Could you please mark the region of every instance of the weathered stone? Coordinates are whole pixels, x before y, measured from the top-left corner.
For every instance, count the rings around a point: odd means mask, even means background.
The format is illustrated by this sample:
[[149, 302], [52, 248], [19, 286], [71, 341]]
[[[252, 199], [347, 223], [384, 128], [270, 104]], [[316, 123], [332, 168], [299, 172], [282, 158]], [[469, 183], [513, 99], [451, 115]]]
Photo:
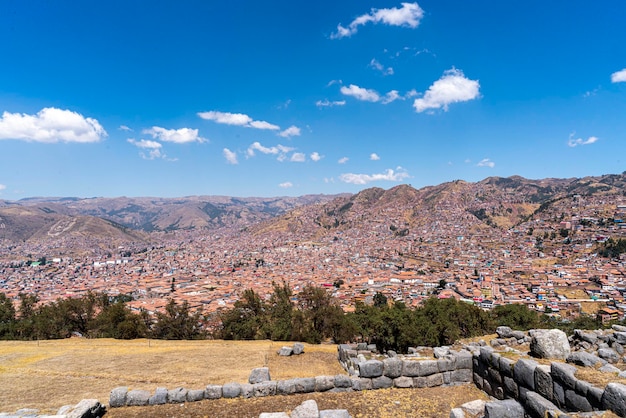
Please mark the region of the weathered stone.
[[514, 398], [517, 398], [519, 395], [519, 391], [518, 386], [514, 379], [512, 377], [504, 376], [503, 379], [503, 385], [505, 389], [507, 394], [508, 394]]
[[293, 354], [296, 355], [300, 355], [304, 353], [304, 344], [300, 343], [296, 342], [298, 343], [294, 343], [292, 350]]
[[[188, 402], [194, 402], [202, 400], [205, 398], [205, 391], [203, 390], [195, 389], [191, 389], [187, 391], [187, 395], [186, 398]], [[221, 394], [221, 385], [220, 387], [220, 396]], [[213, 399], [217, 399], [215, 398], [210, 398]]]
[[[371, 390], [372, 388], [372, 379], [368, 378], [359, 378], [359, 384], [360, 388], [357, 390]], [[354, 389], [354, 384], [353, 387]]]
[[524, 409], [520, 403], [512, 399], [504, 400], [490, 402], [485, 403], [485, 418], [524, 418]]
[[392, 379], [401, 376], [402, 372], [403, 365], [403, 361], [396, 357], [392, 358], [388, 358], [383, 360], [383, 375]]
[[315, 377], [299, 377], [293, 380], [294, 384], [296, 388], [296, 393], [309, 393], [315, 391]]
[[437, 364], [439, 372], [444, 372], [448, 371], [455, 370], [455, 367], [454, 360], [449, 358], [441, 358], [437, 360]]
[[478, 416], [484, 414], [486, 402], [483, 400], [475, 400], [462, 404], [460, 407], [465, 413], [474, 416]]
[[443, 385], [444, 381], [443, 380], [443, 374], [439, 373], [438, 373], [424, 377], [426, 378], [426, 383], [427, 387], [435, 387]]
[[245, 384], [241, 384], [241, 397], [245, 399], [254, 397], [254, 389], [252, 384], [247, 383]]
[[490, 381], [494, 384], [501, 385], [502, 383], [502, 377], [498, 369], [490, 367], [488, 370], [488, 377]]
[[135, 389], [128, 392], [126, 396], [126, 406], [143, 406], [148, 405], [148, 401], [150, 398], [150, 392], [143, 390]]
[[222, 396], [225, 398], [236, 398], [240, 396], [241, 392], [241, 384], [234, 382], [230, 382], [232, 383], [227, 383], [222, 386]]
[[318, 392], [323, 392], [334, 388], [334, 376], [316, 376], [315, 379], [315, 391]]
[[560, 408], [565, 407], [565, 389], [563, 385], [558, 382], [554, 381], [553, 386], [553, 395], [554, 393], [553, 402]]
[[499, 369], [502, 375], [504, 376], [513, 377], [513, 366], [515, 363], [512, 359], [501, 356], [499, 362]]
[[451, 352], [454, 359], [455, 369], [472, 369], [472, 354], [469, 352], [464, 350], [457, 352]]
[[380, 389], [389, 388], [393, 387], [393, 381], [391, 378], [384, 376], [380, 376], [371, 379], [372, 383], [372, 389]]
[[357, 343], [356, 351], [357, 350], [367, 350], [367, 343]]
[[456, 383], [468, 383], [472, 381], [472, 373], [471, 369], [458, 369], [460, 370], [455, 370], [451, 372], [451, 382]]
[[550, 368], [551, 366], [551, 373], [553, 381], [561, 383], [565, 388], [570, 389], [575, 389], [575, 385], [577, 380], [574, 376], [576, 372], [576, 368], [574, 366], [562, 363], [556, 362], [552, 362]]
[[319, 411], [319, 418], [352, 418], [350, 414], [347, 410], [343, 409], [336, 409], [332, 410], [323, 410]]
[[517, 340], [518, 343], [523, 343], [525, 340], [526, 334], [522, 331], [514, 331], [511, 333], [511, 337]]
[[293, 351], [292, 347], [286, 346], [282, 346], [278, 351], [278, 355], [281, 356], [291, 356], [293, 352]]
[[413, 386], [413, 378], [405, 376], [401, 376], [394, 379], [393, 380], [393, 386], [399, 388], [412, 388]]
[[319, 411], [318, 406], [315, 400], [306, 400], [301, 404], [294, 409], [291, 414], [291, 418], [319, 418]]
[[504, 388], [501, 386], [494, 386], [492, 387], [493, 393], [493, 397], [499, 400], [501, 400], [505, 399], [505, 395]]
[[570, 410], [588, 412], [592, 411], [593, 409], [589, 401], [585, 397], [580, 395], [572, 390], [566, 390], [565, 395], [565, 403], [566, 407]]
[[535, 369], [538, 365], [538, 363], [532, 360], [526, 359], [520, 359], [515, 363], [514, 370], [514, 378], [518, 385], [522, 385], [531, 390], [535, 390], [535, 384], [534, 377]]
[[612, 347], [619, 355], [623, 355], [625, 350], [624, 349], [623, 345], [620, 344], [616, 342], [614, 342], [612, 346]]
[[126, 398], [128, 390], [128, 387], [117, 387], [110, 392], [109, 405], [111, 408], [116, 407], [121, 407], [126, 405]]
[[614, 324], [610, 327], [615, 331], [622, 332], [626, 332], [626, 326], [615, 324]]
[[479, 357], [482, 362], [486, 365], [491, 365], [491, 360], [493, 351], [495, 350], [491, 347], [484, 346], [480, 348], [480, 352]]
[[610, 364], [607, 364], [598, 369], [600, 372], [607, 373], [620, 373], [621, 371], [620, 369]]
[[290, 379], [286, 380], [281, 380], [277, 381], [276, 393], [279, 395], [288, 395], [295, 394], [296, 392], [296, 387], [294, 379]]
[[167, 402], [168, 391], [167, 388], [162, 387], [158, 387], [155, 391], [154, 395], [153, 395], [149, 398], [148, 403], [150, 405], [159, 405], [166, 404]]
[[450, 412], [449, 418], [465, 418], [465, 414], [461, 408], [453, 408]]
[[[356, 377], [351, 379], [352, 381], [352, 390], [357, 391], [361, 391], [362, 389], [363, 391], [362, 386], [361, 378]], [[369, 381], [371, 386], [371, 380], [369, 379], [365, 379]]]
[[386, 353], [389, 358], [392, 358], [397, 357], [397, 352], [393, 350], [388, 350], [387, 353]]
[[506, 326], [500, 326], [496, 328], [496, 334], [501, 338], [510, 338], [512, 335], [512, 330], [510, 327]]
[[419, 367], [419, 376], [428, 376], [434, 374], [439, 373], [438, 362], [435, 360], [425, 360], [419, 362], [420, 366]]
[[552, 329], [550, 330], [534, 330], [534, 331], [530, 345], [530, 350], [531, 354], [539, 358], [554, 359], [559, 359], [563, 360], [567, 358], [571, 351], [567, 336], [563, 331], [556, 329]]
[[551, 374], [551, 370], [550, 366], [546, 365], [540, 365], [535, 368], [535, 373], [534, 377], [535, 381], [535, 391], [547, 399], [553, 401], [554, 397], [553, 390], [553, 382]]
[[402, 375], [405, 376], [412, 377], [416, 377], [420, 375], [419, 373], [420, 367], [420, 361], [408, 360], [404, 359], [403, 362]]
[[608, 348], [598, 349], [598, 357], [602, 358], [610, 363], [616, 363], [619, 361], [620, 357], [618, 353], [612, 349]]
[[558, 414], [555, 416], [560, 416], [563, 414], [556, 405], [544, 398], [540, 395], [531, 391], [527, 391], [526, 396], [525, 405], [531, 416], [542, 417], [547, 417], [549, 413]]
[[427, 382], [427, 378], [425, 377], [414, 377], [413, 380], [413, 387], [418, 388], [423, 388], [428, 387]]
[[334, 376], [334, 386], [337, 388], [348, 388], [352, 387], [352, 381], [350, 377], [345, 375], [344, 375], [339, 374]]
[[275, 412], [273, 413], [261, 413], [259, 416], [259, 418], [290, 418], [288, 414], [284, 412]]
[[583, 351], [579, 351], [570, 354], [567, 358], [565, 362], [587, 367], [594, 367], [599, 363], [604, 364], [607, 362], [599, 358], [599, 357], [587, 352]]
[[220, 399], [223, 395], [223, 387], [220, 385], [207, 385], [205, 389], [205, 393], [206, 399]]
[[360, 364], [359, 365], [359, 376], [366, 378], [372, 378], [382, 376], [383, 372], [383, 362], [376, 360], [369, 360], [365, 362]]
[[591, 384], [585, 381], [579, 380], [577, 380], [575, 386], [574, 391], [580, 395], [585, 396], [586, 396], [588, 391], [591, 386]]
[[602, 398], [604, 391], [603, 389], [592, 386], [590, 386], [590, 387], [587, 394], [587, 398], [595, 410], [596, 409], [600, 409], [602, 404]]
[[73, 408], [68, 414], [67, 412], [66, 418], [98, 418], [103, 417], [106, 413], [106, 407], [100, 403], [97, 399], [83, 399], [77, 404]]
[[602, 408], [610, 410], [622, 417], [626, 416], [626, 385], [618, 383], [612, 382], [607, 385], [601, 400]]
[[184, 403], [186, 400], [187, 389], [180, 387], [176, 388], [168, 391], [168, 395], [167, 398], [168, 399], [168, 403]]
[[626, 344], [626, 331], [622, 331], [618, 332], [616, 330], [613, 335], [615, 339], [616, 342], [620, 344]]
[[450, 347], [448, 346], [439, 346], [441, 347], [437, 347], [433, 348], [433, 356], [437, 359], [443, 358], [449, 354], [450, 354]]
[[[18, 410], [13, 414], [0, 413], [0, 417], [5, 418], [38, 418], [40, 410], [31, 408], [22, 408]], [[70, 411], [75, 407], [72, 405], [70, 405], [68, 411]]]
[[254, 384], [269, 381], [271, 380], [269, 369], [268, 367], [262, 367], [258, 368], [254, 368], [251, 372], [248, 381], [250, 384]]
[[253, 384], [253, 391], [254, 397], [262, 397], [271, 396], [276, 394], [277, 382], [267, 381], [257, 383]]

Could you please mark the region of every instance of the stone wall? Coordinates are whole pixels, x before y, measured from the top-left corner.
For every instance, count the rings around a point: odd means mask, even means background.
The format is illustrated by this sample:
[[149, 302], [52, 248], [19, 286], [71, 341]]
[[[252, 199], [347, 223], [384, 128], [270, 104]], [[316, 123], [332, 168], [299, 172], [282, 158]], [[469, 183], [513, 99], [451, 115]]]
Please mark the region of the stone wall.
[[609, 410], [622, 417], [626, 417], [626, 385], [618, 383], [609, 383], [603, 390], [575, 377], [576, 367], [560, 362], [552, 362], [548, 365], [543, 365], [532, 359], [522, 358], [515, 360], [495, 351], [493, 348], [485, 346], [473, 351], [473, 381], [478, 387], [489, 395], [501, 400], [511, 398], [518, 400], [531, 417], [565, 416], [564, 412], [588, 412], [602, 410]]

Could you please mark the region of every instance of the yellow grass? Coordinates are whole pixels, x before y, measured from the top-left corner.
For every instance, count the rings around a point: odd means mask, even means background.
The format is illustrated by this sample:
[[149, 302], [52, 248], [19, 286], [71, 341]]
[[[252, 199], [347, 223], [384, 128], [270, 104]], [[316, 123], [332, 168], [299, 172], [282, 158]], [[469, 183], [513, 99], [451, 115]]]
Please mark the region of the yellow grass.
[[54, 412], [63, 405], [76, 403], [85, 398], [95, 398], [108, 405], [109, 391], [118, 386], [154, 391], [156, 387], [174, 388], [180, 386], [188, 388], [202, 388], [208, 384], [222, 384], [233, 381], [243, 383], [247, 381], [251, 368], [268, 366], [273, 380], [320, 375], [330, 375], [345, 373], [336, 360], [337, 349], [335, 345], [305, 345], [305, 352], [302, 356], [280, 357], [275, 353], [281, 346], [291, 344], [266, 341], [253, 341], [239, 342], [218, 340], [186, 341], [137, 340], [127, 341], [108, 339], [74, 339], [32, 342], [0, 341], [0, 407], [0, 411], [11, 412], [21, 408], [35, 408], [45, 412]]

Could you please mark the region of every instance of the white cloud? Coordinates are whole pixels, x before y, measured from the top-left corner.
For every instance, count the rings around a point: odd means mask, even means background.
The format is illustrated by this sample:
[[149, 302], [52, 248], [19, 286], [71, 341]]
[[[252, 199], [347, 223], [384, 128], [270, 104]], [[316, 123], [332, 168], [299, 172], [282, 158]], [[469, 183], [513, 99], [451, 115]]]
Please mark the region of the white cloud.
[[479, 82], [476, 80], [471, 80], [465, 77], [462, 71], [454, 69], [447, 70], [441, 78], [433, 83], [423, 97], [415, 100], [413, 106], [417, 112], [422, 112], [428, 109], [434, 109], [443, 108], [446, 112], [448, 109], [448, 105], [452, 103], [468, 101], [479, 97]]
[[322, 159], [323, 157], [318, 152], [314, 152], [310, 154], [310, 159], [315, 162], [316, 162]]
[[130, 132], [134, 132], [132, 131], [134, 130], [129, 127], [125, 125], [119, 125], [121, 126], [117, 129], [124, 131]]
[[486, 159], [483, 159], [479, 162], [477, 164], [478, 167], [486, 167], [493, 168], [495, 167], [495, 163], [489, 159], [488, 158], [484, 158]]
[[575, 147], [579, 145], [587, 145], [592, 144], [598, 141], [599, 139], [598, 137], [592, 136], [585, 140], [581, 138], [574, 138], [575, 133], [571, 133], [573, 134], [570, 134], [569, 139], [567, 145], [570, 147]]
[[158, 139], [165, 142], [169, 142], [181, 144], [192, 142], [198, 142], [202, 143], [208, 140], [199, 136], [198, 133], [198, 129], [183, 128], [179, 129], [167, 129], [157, 126], [153, 126], [152, 128], [142, 130], [143, 134], [151, 135], [153, 139]]
[[198, 116], [203, 119], [213, 121], [217, 123], [252, 128], [268, 130], [280, 130], [279, 126], [263, 121], [256, 121], [246, 114], [215, 111], [210, 111], [206, 112], [199, 112]]
[[162, 144], [155, 141], [142, 139], [138, 141], [134, 139], [128, 139], [127, 141], [142, 150], [146, 150], [147, 154], [141, 150], [140, 155], [141, 157], [148, 160], [161, 159], [166, 159], [166, 155], [162, 151]]
[[300, 136], [301, 132], [300, 128], [297, 127], [293, 125], [279, 133], [279, 136], [286, 138], [294, 136]]
[[223, 154], [228, 163], [234, 165], [238, 164], [237, 154], [227, 148], [223, 148]]
[[622, 82], [626, 82], [626, 68], [622, 69], [622, 70], [612, 73], [611, 78], [612, 83]]
[[294, 148], [284, 146], [279, 144], [273, 147], [266, 147], [262, 145], [258, 142], [255, 142], [249, 146], [246, 152], [247, 156], [251, 157], [255, 156], [256, 151], [260, 152], [264, 154], [277, 155], [277, 159], [280, 161], [284, 161], [286, 158], [286, 154], [294, 150]]
[[0, 192], [3, 192], [1, 191], [6, 190], [7, 186], [3, 184], [0, 184]]
[[290, 182], [283, 182], [285, 183], [281, 183], [280, 182], [279, 187], [284, 188], [289, 188], [293, 187], [293, 184]]
[[400, 96], [397, 90], [391, 90], [382, 98], [382, 102], [383, 104], [387, 104], [399, 99], [405, 99], [401, 97]]
[[293, 153], [290, 159], [291, 162], [305, 162], [306, 160], [306, 155], [303, 153]]
[[348, 162], [349, 158], [347, 157], [343, 157], [338, 160], [339, 165], [340, 164], [344, 164]]
[[376, 153], [372, 153], [371, 155], [370, 153], [370, 160], [375, 161], [381, 160], [380, 159], [380, 158]]
[[341, 79], [335, 80], [333, 79], [327, 83], [326, 87], [329, 87], [335, 84], [339, 84], [339, 85], [343, 84], [343, 81]]
[[319, 100], [315, 103], [317, 107], [325, 107], [342, 106], [346, 104], [346, 100], [336, 101], [330, 101], [327, 99], [323, 99], [325, 100]]
[[353, 84], [350, 84], [349, 87], [343, 86], [340, 88], [340, 92], [345, 95], [354, 97], [359, 100], [373, 102], [377, 102], [380, 98], [379, 94], [374, 90], [359, 87]]
[[398, 167], [395, 172], [393, 169], [387, 169], [384, 173], [374, 174], [359, 174], [349, 173], [341, 174], [339, 178], [343, 182], [352, 184], [363, 185], [376, 181], [390, 181], [399, 182], [409, 177], [409, 174], [405, 170], [400, 167]]
[[3, 112], [0, 122], [0, 139], [10, 139], [48, 143], [67, 142], [88, 143], [99, 142], [108, 134], [96, 119], [84, 117], [80, 114], [72, 111], [54, 108], [44, 108], [35, 115]]
[[337, 39], [350, 36], [356, 33], [359, 26], [364, 25], [371, 22], [375, 24], [381, 23], [393, 26], [403, 26], [412, 28], [416, 28], [419, 24], [424, 14], [424, 12], [417, 3], [401, 3], [402, 7], [400, 8], [376, 9], [372, 8], [370, 13], [359, 16], [352, 21], [347, 27], [343, 27], [340, 23], [337, 27], [337, 32], [331, 34], [331, 39]]
[[374, 58], [370, 61], [369, 65], [370, 67], [375, 69], [375, 70], [379, 71], [385, 76], [394, 74], [394, 71], [392, 67], [388, 67], [386, 68], [378, 61]]

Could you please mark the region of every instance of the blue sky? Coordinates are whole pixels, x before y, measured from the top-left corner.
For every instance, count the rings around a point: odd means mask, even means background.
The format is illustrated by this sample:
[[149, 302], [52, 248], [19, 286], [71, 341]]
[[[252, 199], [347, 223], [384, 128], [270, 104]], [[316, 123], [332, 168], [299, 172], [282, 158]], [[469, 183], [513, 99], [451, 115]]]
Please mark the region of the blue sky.
[[404, 3], [384, 0], [328, 2], [259, 1], [106, 1], [26, 1], [0, 2], [0, 199], [14, 200], [31, 196], [176, 196], [199, 195], [270, 196], [352, 192], [374, 186], [389, 188], [404, 182], [419, 188], [457, 179], [477, 181], [489, 176], [568, 177], [620, 173], [626, 169], [626, 5], [624, 1], [424, 1]]

